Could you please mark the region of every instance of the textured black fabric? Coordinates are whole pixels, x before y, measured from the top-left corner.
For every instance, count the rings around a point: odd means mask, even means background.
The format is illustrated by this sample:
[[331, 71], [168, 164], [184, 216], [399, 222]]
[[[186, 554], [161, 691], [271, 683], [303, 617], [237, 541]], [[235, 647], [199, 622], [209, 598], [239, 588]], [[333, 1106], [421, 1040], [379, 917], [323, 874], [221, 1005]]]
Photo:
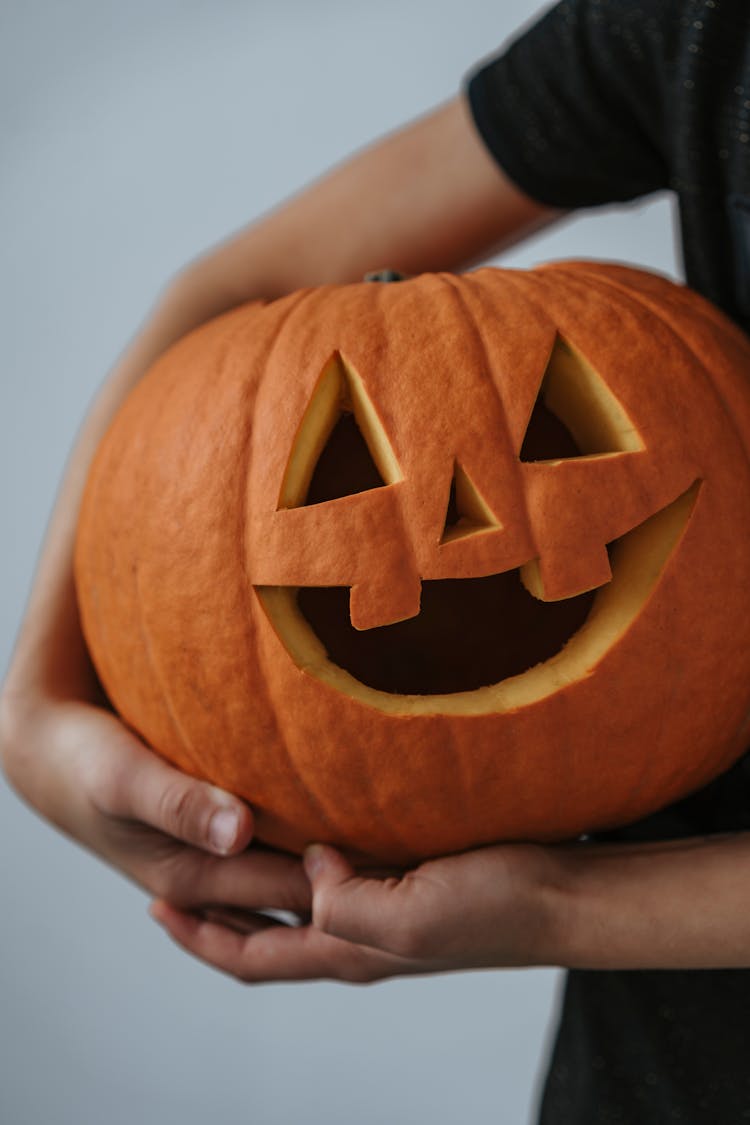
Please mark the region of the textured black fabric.
[[[557, 5], [500, 55], [485, 62], [466, 79], [466, 91], [477, 128], [504, 171], [530, 196], [555, 207], [576, 208], [630, 200], [667, 188], [678, 198], [686, 281], [750, 329], [750, 2], [743, 0], [570, 0]], [[542, 1100], [540, 1125], [739, 1125], [750, 1120], [750, 970], [577, 972], [568, 973], [558, 1031]], [[737, 765], [700, 792], [634, 825], [596, 837], [603, 840], [644, 840], [750, 829], [750, 754]]]
[[743, 1125], [750, 1120], [750, 1078], [748, 1074], [748, 970], [676, 971], [646, 971], [626, 973], [568, 973], [563, 1018], [547, 1079], [540, 1119], [542, 1125]]
[[673, 189], [679, 202], [686, 281], [749, 328], [747, 255], [738, 239], [737, 210], [750, 202], [750, 4], [743, 0], [568, 0], [551, 9], [535, 26], [498, 57], [487, 62], [467, 79], [467, 93], [478, 129], [505, 172], [530, 196], [555, 207], [574, 208], [630, 200], [660, 189]]

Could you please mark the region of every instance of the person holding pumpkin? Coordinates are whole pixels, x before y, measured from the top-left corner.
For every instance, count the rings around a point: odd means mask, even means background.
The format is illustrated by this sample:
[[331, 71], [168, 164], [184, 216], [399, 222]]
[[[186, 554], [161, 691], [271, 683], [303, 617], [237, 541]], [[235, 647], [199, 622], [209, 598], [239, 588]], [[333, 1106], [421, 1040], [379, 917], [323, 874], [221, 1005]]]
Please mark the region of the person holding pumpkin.
[[[187, 266], [172, 282], [95, 401], [65, 474], [0, 702], [0, 744], [4, 769], [19, 793], [44, 816], [153, 895], [152, 915], [184, 949], [243, 981], [331, 979], [365, 983], [395, 975], [510, 966], [559, 965], [570, 969], [558, 1036], [541, 1108], [543, 1123], [676, 1120], [712, 1124], [750, 1118], [750, 1079], [743, 1036], [750, 994], [750, 756], [699, 793], [630, 827], [570, 845], [501, 844], [432, 861], [400, 876], [365, 877], [330, 846], [312, 845], [302, 860], [252, 844], [253, 811], [234, 796], [179, 772], [149, 750], [109, 709], [83, 641], [73, 583], [72, 554], [79, 504], [90, 459], [112, 415], [155, 358], [185, 333], [223, 311], [258, 297], [272, 299], [313, 284], [355, 282], [376, 265], [387, 264], [409, 274], [465, 268], [578, 207], [629, 200], [669, 186], [679, 197], [687, 281], [746, 328], [750, 323], [750, 77], [742, 57], [748, 21], [738, 1], [565, 0], [506, 50], [474, 71], [458, 97], [355, 155], [286, 204]], [[297, 914], [300, 925], [287, 925], [263, 912], [273, 909]]]

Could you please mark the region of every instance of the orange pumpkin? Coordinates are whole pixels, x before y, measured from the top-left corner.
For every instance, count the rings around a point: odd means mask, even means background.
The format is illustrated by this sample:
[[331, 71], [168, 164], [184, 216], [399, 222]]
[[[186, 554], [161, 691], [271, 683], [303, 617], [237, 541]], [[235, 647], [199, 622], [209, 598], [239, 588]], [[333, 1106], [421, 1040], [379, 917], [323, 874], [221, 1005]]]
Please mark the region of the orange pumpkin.
[[80, 516], [75, 565], [83, 628], [102, 684], [123, 719], [168, 760], [245, 797], [256, 810], [259, 839], [297, 852], [314, 839], [338, 844], [353, 857], [400, 864], [497, 840], [557, 840], [633, 820], [685, 795], [724, 769], [744, 750], [750, 697], [750, 343], [702, 298], [659, 277], [619, 266], [563, 262], [528, 272], [485, 269], [463, 275], [425, 275], [393, 284], [327, 286], [236, 309], [187, 336], [159, 360], [124, 403], [95, 457]]

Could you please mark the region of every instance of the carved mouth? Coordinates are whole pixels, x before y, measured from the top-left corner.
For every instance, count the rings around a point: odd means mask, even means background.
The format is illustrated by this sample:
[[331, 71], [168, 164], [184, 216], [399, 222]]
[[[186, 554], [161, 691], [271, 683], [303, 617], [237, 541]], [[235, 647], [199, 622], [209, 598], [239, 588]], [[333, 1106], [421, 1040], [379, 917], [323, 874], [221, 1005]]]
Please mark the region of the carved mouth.
[[596, 596], [593, 591], [555, 603], [541, 602], [525, 590], [518, 569], [486, 577], [422, 581], [421, 612], [408, 620], [359, 632], [350, 623], [348, 587], [300, 588], [297, 594], [297, 609], [326, 649], [329, 659], [366, 685], [391, 694], [437, 695], [474, 690], [515, 676], [554, 656], [585, 622]]
[[346, 587], [304, 588], [273, 586], [255, 587], [273, 628], [298, 667], [344, 693], [379, 709], [395, 713], [453, 713], [476, 714], [511, 710], [529, 704], [589, 675], [633, 625], [656, 586], [688, 523], [701, 485], [697, 480], [687, 491], [609, 546], [612, 580], [598, 590], [553, 603], [538, 601], [523, 588], [517, 569], [485, 578], [424, 581], [421, 613], [410, 620], [359, 632], [350, 625], [348, 606], [349, 591]]

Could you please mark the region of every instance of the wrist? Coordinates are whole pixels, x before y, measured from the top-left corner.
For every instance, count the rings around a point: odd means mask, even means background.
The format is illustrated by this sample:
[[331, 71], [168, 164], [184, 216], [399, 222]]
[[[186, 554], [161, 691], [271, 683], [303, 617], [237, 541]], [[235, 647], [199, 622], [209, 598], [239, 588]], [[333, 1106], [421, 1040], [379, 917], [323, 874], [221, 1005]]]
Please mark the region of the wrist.
[[[659, 890], [659, 874], [652, 883], [647, 874], [650, 863], [659, 861], [649, 844], [594, 844], [581, 842], [553, 847], [555, 867], [552, 920], [550, 924], [552, 964], [569, 969], [605, 970], [670, 967], [668, 953], [660, 951], [667, 922], [668, 887], [663, 884]], [[662, 919], [658, 917], [660, 895]], [[662, 845], [652, 845], [659, 852]]]
[[530, 967], [572, 967], [571, 959], [577, 947], [576, 929], [580, 924], [580, 900], [577, 892], [575, 868], [564, 850], [556, 845], [535, 846], [537, 862], [535, 878], [530, 882], [528, 904], [529, 918], [527, 948], [528, 958], [526, 962]]
[[750, 833], [745, 832], [644, 843], [572, 844], [551, 849], [556, 853], [552, 919], [550, 924], [551, 964], [580, 969], [643, 970], [750, 967], [750, 918], [747, 911], [747, 887], [750, 882]]
[[549, 846], [550, 873], [545, 890], [547, 918], [547, 940], [544, 950], [545, 964], [563, 968], [600, 968], [605, 966], [596, 963], [602, 946], [606, 944], [597, 917], [602, 908], [599, 898], [599, 888], [590, 866], [591, 860], [581, 850], [587, 845], [581, 844]]

